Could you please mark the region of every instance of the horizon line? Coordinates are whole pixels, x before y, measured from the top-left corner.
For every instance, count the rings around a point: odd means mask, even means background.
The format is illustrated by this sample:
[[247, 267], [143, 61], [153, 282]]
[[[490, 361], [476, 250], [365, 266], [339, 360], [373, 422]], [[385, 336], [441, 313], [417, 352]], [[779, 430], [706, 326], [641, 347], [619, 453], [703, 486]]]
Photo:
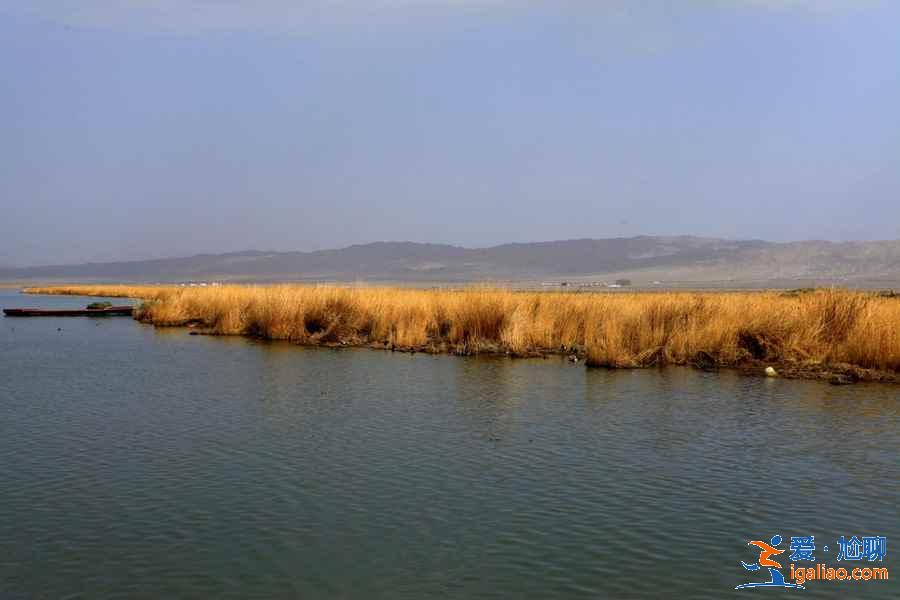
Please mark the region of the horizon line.
[[80, 267], [84, 266], [118, 264], [131, 264], [208, 257], [238, 256], [255, 254], [262, 255], [313, 254], [338, 251], [376, 245], [406, 244], [424, 246], [438, 246], [462, 250], [488, 250], [508, 246], [523, 246], [571, 242], [620, 240], [682, 238], [739, 243], [763, 243], [773, 245], [785, 245], [806, 243], [849, 244], [872, 244], [900, 242], [900, 239], [853, 240], [805, 239], [786, 241], [776, 241], [759, 238], [737, 238], [688, 234], [639, 234], [628, 236], [596, 237], [586, 237], [540, 240], [524, 242], [506, 242], [483, 246], [469, 246], [440, 242], [423, 242], [407, 240], [377, 240], [344, 245], [336, 247], [311, 250], [260, 250], [251, 248], [243, 250], [217, 252], [213, 251], [188, 254], [141, 258], [125, 260], [93, 260], [69, 263], [56, 262], [27, 265], [15, 264], [0, 264], [0, 270], [14, 271], [47, 268]]

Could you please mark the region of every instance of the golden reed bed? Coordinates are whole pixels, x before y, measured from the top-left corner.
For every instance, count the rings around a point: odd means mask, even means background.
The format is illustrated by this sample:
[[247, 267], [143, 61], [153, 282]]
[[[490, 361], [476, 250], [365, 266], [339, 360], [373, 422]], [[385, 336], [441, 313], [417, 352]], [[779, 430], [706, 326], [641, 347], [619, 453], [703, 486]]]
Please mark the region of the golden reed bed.
[[670, 364], [746, 368], [759, 372], [764, 365], [775, 365], [784, 375], [900, 381], [900, 299], [863, 292], [824, 289], [805, 293], [755, 292], [705, 293], [556, 293], [482, 289], [434, 290], [287, 285], [254, 286], [230, 285], [201, 287], [97, 285], [26, 288], [29, 293], [141, 298], [146, 301], [136, 313], [136, 319], [159, 326], [196, 326], [212, 334], [244, 335], [309, 344], [370, 345], [381, 348], [460, 353], [497, 352], [525, 355], [565, 352], [583, 356], [590, 366], [634, 368]]

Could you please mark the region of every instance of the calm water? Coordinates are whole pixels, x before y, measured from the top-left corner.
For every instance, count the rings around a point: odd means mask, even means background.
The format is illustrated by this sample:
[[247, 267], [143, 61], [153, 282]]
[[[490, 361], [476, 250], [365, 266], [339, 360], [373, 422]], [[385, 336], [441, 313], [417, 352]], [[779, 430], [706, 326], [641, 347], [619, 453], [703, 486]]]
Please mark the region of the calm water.
[[[125, 318], [4, 319], [0, 328], [0, 598], [723, 598], [727, 597], [898, 598], [900, 565], [900, 388], [884, 386], [833, 387], [819, 383], [756, 379], [680, 369], [642, 372], [589, 371], [558, 360], [516, 360], [394, 354], [368, 350], [328, 350], [188, 335], [183, 331], [158, 331]], [[810, 582], [806, 590], [732, 590], [736, 584], [766, 579], [739, 566], [755, 559], [746, 542], [775, 535], [816, 535], [822, 560], [834, 564], [837, 536], [887, 535], [892, 582]], [[0, 290], [0, 306], [83, 306], [87, 299], [22, 297]]]

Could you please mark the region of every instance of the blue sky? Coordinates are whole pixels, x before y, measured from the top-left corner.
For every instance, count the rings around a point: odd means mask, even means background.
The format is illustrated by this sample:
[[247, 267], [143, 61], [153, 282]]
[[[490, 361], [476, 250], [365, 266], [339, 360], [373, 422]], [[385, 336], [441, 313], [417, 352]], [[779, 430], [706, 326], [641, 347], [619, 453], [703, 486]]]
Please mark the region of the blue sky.
[[0, 263], [20, 265], [171, 256], [250, 249], [309, 250], [380, 240], [414, 240], [481, 246], [505, 242], [647, 234], [686, 234], [778, 240], [900, 239], [900, 3], [884, 0], [739, 0], [516, 2], [500, 0], [175, 1], [0, 1]]

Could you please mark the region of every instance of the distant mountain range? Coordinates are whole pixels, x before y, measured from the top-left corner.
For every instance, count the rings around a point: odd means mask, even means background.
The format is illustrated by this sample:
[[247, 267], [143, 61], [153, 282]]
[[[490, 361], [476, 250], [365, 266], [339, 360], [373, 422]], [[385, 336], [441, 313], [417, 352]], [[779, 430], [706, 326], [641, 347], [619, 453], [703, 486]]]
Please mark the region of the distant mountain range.
[[572, 285], [600, 284], [627, 277], [636, 285], [798, 286], [827, 284], [876, 286], [900, 283], [900, 241], [842, 242], [812, 241], [777, 243], [755, 240], [740, 241], [686, 236], [643, 236], [627, 238], [589, 239], [510, 244], [473, 249], [449, 245], [405, 242], [381, 242], [313, 252], [265, 252], [255, 251], [151, 260], [0, 269], [0, 281], [82, 281], [177, 282], [204, 280], [237, 281], [323, 281], [434, 282], [504, 281], [530, 284], [567, 282]]

